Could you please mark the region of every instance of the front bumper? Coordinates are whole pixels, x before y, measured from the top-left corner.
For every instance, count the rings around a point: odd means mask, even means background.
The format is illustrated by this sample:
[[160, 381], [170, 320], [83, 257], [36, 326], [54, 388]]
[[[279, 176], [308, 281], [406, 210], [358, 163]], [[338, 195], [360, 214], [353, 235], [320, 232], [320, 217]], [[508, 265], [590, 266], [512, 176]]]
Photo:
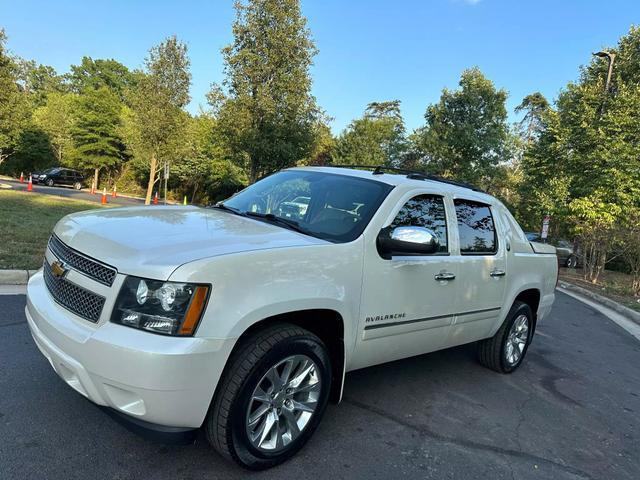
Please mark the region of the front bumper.
[[74, 389], [98, 405], [106, 406], [143, 422], [170, 427], [198, 428], [202, 425], [224, 366], [236, 339], [181, 338], [164, 336], [138, 330], [104, 321], [94, 324], [75, 315], [57, 304], [50, 295], [40, 271], [30, 278], [27, 290], [26, 317], [35, 343], [61, 378]]

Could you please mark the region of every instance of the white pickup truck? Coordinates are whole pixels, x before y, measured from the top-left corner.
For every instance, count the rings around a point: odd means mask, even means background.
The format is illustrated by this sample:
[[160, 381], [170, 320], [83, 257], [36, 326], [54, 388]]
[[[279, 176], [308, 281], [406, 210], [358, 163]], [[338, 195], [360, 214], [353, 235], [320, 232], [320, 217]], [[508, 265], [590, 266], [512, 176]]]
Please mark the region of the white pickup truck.
[[537, 323], [551, 310], [557, 276], [555, 248], [529, 242], [509, 211], [498, 200], [469, 186], [414, 173], [319, 167], [285, 169], [260, 181], [212, 208], [182, 207], [143, 207], [110, 209], [68, 215], [57, 224], [49, 242], [42, 269], [29, 281], [26, 314], [35, 343], [57, 372], [72, 388], [140, 430], [189, 441], [195, 430], [203, 427], [212, 446], [223, 455], [251, 469], [267, 468], [286, 460], [303, 446], [318, 425], [329, 400], [339, 401], [347, 371], [478, 341], [479, 362], [498, 372], [511, 373], [522, 363]]

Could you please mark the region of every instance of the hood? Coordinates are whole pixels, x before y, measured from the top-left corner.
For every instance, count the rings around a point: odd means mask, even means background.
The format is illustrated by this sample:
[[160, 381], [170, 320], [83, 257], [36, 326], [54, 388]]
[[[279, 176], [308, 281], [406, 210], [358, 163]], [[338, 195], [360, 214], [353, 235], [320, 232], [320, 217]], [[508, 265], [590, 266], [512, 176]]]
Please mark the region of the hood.
[[69, 215], [60, 220], [53, 231], [67, 245], [84, 254], [117, 268], [120, 273], [164, 280], [180, 265], [203, 258], [256, 250], [323, 244], [327, 242], [257, 220], [238, 216], [228, 212], [205, 208], [173, 206], [118, 208], [83, 212]]

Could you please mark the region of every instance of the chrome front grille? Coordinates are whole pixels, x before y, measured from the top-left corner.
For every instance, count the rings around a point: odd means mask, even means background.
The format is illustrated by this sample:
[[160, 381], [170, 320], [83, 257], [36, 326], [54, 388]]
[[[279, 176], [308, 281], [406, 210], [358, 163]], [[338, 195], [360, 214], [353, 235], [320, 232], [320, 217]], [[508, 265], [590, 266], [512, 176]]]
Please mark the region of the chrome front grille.
[[74, 313], [94, 323], [98, 321], [105, 302], [105, 298], [89, 291], [67, 280], [63, 277], [56, 277], [53, 273], [50, 264], [45, 260], [43, 269], [44, 273], [44, 280], [49, 291], [56, 302]]
[[108, 286], [112, 285], [117, 273], [116, 269], [92, 259], [70, 248], [61, 241], [53, 234], [49, 240], [49, 248], [56, 257], [70, 267], [81, 272], [96, 281]]

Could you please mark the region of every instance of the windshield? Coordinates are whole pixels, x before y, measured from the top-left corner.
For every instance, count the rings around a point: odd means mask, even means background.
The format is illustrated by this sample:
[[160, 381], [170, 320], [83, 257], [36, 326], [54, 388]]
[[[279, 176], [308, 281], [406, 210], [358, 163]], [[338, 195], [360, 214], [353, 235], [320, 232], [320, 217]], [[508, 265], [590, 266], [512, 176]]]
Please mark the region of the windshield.
[[[381, 203], [393, 187], [382, 182], [343, 175], [301, 170], [287, 170], [272, 175], [248, 187], [224, 202], [224, 206], [240, 212], [271, 215], [295, 224], [306, 233], [316, 237], [336, 242], [347, 242], [356, 239], [362, 232]], [[278, 222], [279, 225], [286, 226], [285, 222]]]

